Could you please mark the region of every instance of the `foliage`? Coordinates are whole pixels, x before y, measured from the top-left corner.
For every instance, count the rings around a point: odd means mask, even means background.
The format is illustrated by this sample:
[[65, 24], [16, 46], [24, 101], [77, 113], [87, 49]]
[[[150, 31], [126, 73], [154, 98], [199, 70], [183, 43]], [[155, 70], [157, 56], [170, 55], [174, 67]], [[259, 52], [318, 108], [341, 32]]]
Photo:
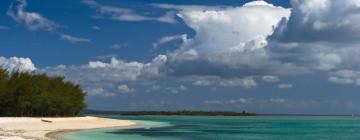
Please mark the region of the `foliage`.
[[85, 94], [81, 88], [77, 85], [73, 83], [64, 80], [64, 77], [49, 77], [44, 74], [36, 74], [28, 72], [21, 72], [17, 71], [9, 72], [4, 69], [0, 69], [0, 116], [36, 116], [40, 117], [51, 116], [75, 116], [79, 114], [80, 110], [86, 108], [86, 104], [84, 102]]

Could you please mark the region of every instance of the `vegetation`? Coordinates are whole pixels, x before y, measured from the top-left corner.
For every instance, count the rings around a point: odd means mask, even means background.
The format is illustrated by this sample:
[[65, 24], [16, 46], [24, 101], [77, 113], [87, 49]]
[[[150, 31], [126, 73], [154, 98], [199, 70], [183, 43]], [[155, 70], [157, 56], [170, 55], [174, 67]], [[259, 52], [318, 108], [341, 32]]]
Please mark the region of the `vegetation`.
[[34, 116], [43, 117], [47, 116], [51, 117], [60, 116], [76, 116], [82, 109], [86, 108], [86, 104], [84, 102], [85, 94], [81, 88], [73, 83], [64, 80], [64, 77], [49, 77], [44, 74], [37, 74], [26, 72], [18, 72], [20, 71], [9, 72], [4, 69], [0, 69], [0, 116]]
[[140, 112], [125, 112], [121, 113], [121, 115], [130, 116], [148, 115], [155, 115], [172, 116], [209, 116], [253, 116], [256, 114], [245, 112], [246, 111], [238, 112], [213, 112], [195, 111], [178, 111], [174, 112], [168, 111], [142, 111]]

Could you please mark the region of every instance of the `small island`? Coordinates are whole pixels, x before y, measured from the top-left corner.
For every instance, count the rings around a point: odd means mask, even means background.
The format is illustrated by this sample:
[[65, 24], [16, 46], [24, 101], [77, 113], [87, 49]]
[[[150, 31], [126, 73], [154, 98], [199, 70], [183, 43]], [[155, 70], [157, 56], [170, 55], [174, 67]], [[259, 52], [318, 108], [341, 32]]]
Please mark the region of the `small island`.
[[124, 112], [120, 113], [120, 115], [127, 116], [149, 116], [147, 115], [154, 116], [254, 116], [257, 114], [246, 112], [247, 111], [237, 112], [233, 112], [215, 111], [189, 111], [186, 110], [182, 111], [147, 111], [129, 112]]

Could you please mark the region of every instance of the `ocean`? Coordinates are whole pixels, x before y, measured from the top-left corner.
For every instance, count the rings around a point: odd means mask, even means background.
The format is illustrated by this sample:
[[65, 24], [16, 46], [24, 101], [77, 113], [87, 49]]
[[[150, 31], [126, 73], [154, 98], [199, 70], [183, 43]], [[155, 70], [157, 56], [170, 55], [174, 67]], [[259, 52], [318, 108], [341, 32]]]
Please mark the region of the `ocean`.
[[360, 118], [354, 117], [325, 116], [321, 117], [317, 116], [267, 116], [245, 117], [173, 117], [151, 116], [123, 117], [124, 116], [112, 116], [107, 118], [134, 120], [144, 125], [136, 126], [125, 129], [116, 128], [98, 129], [80, 131], [68, 132], [58, 134], [58, 137], [68, 140], [360, 140]]

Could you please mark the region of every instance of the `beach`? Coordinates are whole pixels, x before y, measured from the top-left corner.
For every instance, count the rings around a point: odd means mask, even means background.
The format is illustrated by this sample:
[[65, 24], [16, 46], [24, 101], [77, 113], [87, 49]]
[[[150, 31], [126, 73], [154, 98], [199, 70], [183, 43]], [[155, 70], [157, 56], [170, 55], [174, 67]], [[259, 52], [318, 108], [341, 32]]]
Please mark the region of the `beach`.
[[86, 116], [88, 117], [78, 117], [56, 118], [43, 118], [21, 117], [0, 117], [0, 140], [52, 140], [53, 138], [46, 137], [48, 134], [56, 132], [76, 130], [91, 129], [99, 128], [120, 127], [124, 127], [136, 125], [136, 123], [131, 121], [102, 118], [94, 117]]

